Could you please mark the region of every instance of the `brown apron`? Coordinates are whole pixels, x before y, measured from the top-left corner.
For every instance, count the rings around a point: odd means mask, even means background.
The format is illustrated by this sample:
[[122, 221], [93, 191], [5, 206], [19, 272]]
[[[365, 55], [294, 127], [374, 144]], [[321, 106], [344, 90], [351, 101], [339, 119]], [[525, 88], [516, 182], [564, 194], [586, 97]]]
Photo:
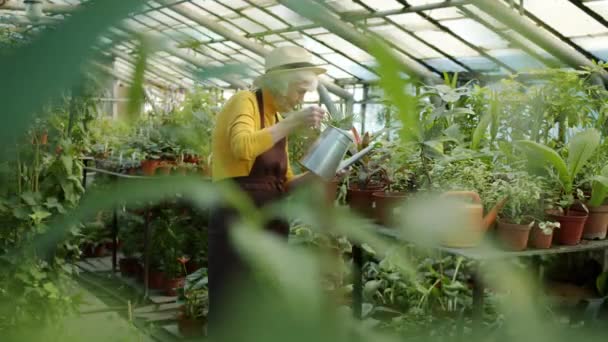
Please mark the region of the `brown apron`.
[[[238, 217], [236, 211], [230, 208], [219, 208], [212, 210], [209, 223], [208, 246], [209, 329], [210, 334], [217, 326], [222, 324], [217, 317], [230, 317], [234, 310], [230, 301], [233, 294], [231, 290], [236, 282], [245, 289], [252, 284], [247, 284], [251, 279], [245, 262], [241, 259], [229, 238], [228, 231]], [[285, 193], [285, 186], [287, 167], [286, 139], [281, 139], [270, 149], [257, 157], [248, 176], [229, 179], [225, 181], [236, 182], [244, 192], [248, 194], [257, 207], [262, 207], [282, 197]], [[270, 220], [265, 228], [288, 240], [289, 228], [288, 223], [280, 220]], [[255, 92], [260, 115], [261, 129], [265, 128], [265, 119], [262, 92], [259, 90]]]

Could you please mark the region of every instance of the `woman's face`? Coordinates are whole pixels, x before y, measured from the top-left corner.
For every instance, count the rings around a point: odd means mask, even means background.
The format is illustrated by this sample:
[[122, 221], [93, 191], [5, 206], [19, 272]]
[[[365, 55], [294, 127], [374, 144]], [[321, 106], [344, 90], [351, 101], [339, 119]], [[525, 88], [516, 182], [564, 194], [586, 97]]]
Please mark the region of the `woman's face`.
[[279, 96], [275, 101], [279, 112], [288, 112], [292, 110], [303, 102], [305, 94], [309, 91], [311, 91], [311, 86], [309, 82], [293, 82], [288, 85], [287, 91], [284, 96]]

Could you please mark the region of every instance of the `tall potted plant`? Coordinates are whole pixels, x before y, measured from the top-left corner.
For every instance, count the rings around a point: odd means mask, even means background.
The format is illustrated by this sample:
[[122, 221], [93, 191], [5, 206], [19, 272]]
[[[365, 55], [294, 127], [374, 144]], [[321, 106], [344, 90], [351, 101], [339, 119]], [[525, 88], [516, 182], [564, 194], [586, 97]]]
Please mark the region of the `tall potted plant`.
[[542, 178], [537, 176], [531, 175], [524, 171], [516, 171], [497, 175], [497, 179], [493, 185], [500, 197], [508, 197], [507, 201], [499, 214], [497, 225], [497, 235], [504, 248], [511, 250], [524, 250], [527, 246], [531, 229], [538, 218], [542, 217], [542, 201], [541, 196], [543, 192]]
[[567, 146], [568, 156], [566, 161], [553, 149], [545, 145], [528, 140], [517, 141], [517, 146], [522, 149], [529, 161], [531, 166], [544, 168], [548, 165], [552, 166], [557, 176], [557, 182], [559, 186], [559, 199], [556, 203], [558, 207], [558, 211], [552, 211], [550, 216], [559, 222], [561, 226], [557, 236], [558, 243], [566, 245], [575, 245], [579, 243], [582, 236], [584, 226], [588, 216], [587, 213], [569, 209], [576, 202], [574, 197], [575, 191], [574, 180], [600, 144], [600, 133], [594, 129], [587, 129], [576, 134], [571, 138]]

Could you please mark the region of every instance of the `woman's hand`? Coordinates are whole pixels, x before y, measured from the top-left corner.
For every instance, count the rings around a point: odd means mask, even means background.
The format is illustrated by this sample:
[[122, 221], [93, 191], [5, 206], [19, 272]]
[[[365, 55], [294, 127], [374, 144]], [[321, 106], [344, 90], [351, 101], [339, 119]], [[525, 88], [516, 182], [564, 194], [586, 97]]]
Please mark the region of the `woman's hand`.
[[286, 119], [291, 121], [298, 126], [305, 126], [317, 128], [320, 124], [321, 120], [325, 117], [326, 111], [322, 108], [318, 106], [311, 106], [295, 112], [293, 112], [288, 114]]

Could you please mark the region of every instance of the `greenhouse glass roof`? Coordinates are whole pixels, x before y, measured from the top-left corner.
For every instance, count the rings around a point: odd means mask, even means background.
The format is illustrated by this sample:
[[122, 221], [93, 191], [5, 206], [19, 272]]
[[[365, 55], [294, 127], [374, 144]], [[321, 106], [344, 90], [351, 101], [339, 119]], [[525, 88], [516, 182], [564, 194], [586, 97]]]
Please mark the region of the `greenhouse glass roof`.
[[[133, 69], [135, 42], [122, 39], [138, 32], [164, 38], [163, 50], [151, 57], [148, 77], [161, 83], [189, 87], [199, 82], [192, 72], [197, 69], [234, 63], [244, 63], [253, 70], [251, 75], [241, 81], [212, 79], [208, 82], [221, 87], [234, 87], [251, 83], [252, 79], [263, 71], [263, 52], [277, 46], [295, 44], [305, 47], [315, 55], [315, 62], [327, 68], [326, 82], [339, 85], [373, 83], [377, 78], [374, 68], [374, 58], [357, 42], [347, 36], [295, 11], [293, 1], [255, 0], [159, 0], [147, 2], [140, 12], [134, 13], [107, 38], [107, 44], [116, 41], [106, 52], [117, 58], [119, 72], [127, 73]], [[527, 32], [500, 17], [479, 3], [489, 1], [429, 0], [320, 0], [314, 2], [350, 30], [373, 33], [385, 39], [395, 53], [408, 64], [438, 76], [447, 71], [475, 77], [482, 75], [505, 76], [511, 73], [555, 65], [572, 67], [571, 63]], [[565, 53], [590, 60], [608, 60], [608, 0], [491, 0], [509, 11], [508, 15], [516, 15], [545, 39]], [[0, 1], [0, 24], [24, 26], [33, 25], [26, 18], [25, 6], [21, 0]], [[55, 0], [44, 3], [45, 13], [51, 23], [63, 17], [80, 3], [76, 0]], [[34, 24], [48, 24], [46, 20]]]

